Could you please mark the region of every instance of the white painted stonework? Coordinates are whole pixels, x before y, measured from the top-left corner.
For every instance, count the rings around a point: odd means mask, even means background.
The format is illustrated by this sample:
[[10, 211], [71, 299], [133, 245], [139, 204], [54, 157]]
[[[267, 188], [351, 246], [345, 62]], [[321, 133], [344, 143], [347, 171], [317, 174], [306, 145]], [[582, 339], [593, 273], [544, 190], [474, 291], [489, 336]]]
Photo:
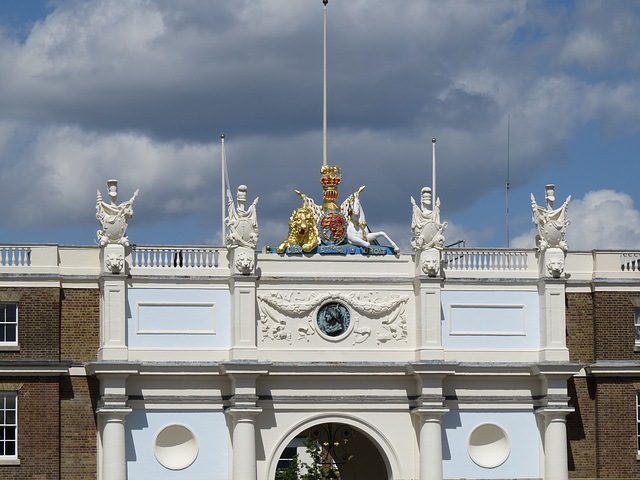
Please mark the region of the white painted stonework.
[[536, 244], [539, 251], [544, 251], [548, 248], [558, 248], [564, 251], [569, 250], [564, 238], [567, 226], [571, 223], [567, 218], [567, 210], [571, 197], [570, 195], [560, 208], [554, 209], [555, 194], [554, 191], [554, 185], [547, 185], [545, 189], [545, 195], [546, 207], [537, 206], [534, 195], [531, 193], [532, 211], [533, 216], [532, 221], [536, 224], [538, 231], [536, 238]]
[[[125, 437], [127, 478], [137, 478], [142, 470], [161, 480], [179, 472], [182, 478], [201, 478], [202, 472], [217, 472], [207, 478], [272, 480], [280, 457], [290, 442], [316, 428], [348, 426], [352, 433], [353, 462], [342, 467], [346, 479], [356, 470], [370, 478], [393, 479], [497, 478], [567, 478], [566, 454], [539, 444], [558, 445], [564, 441], [562, 416], [571, 410], [566, 402], [566, 379], [579, 368], [569, 362], [565, 341], [563, 300], [567, 285], [565, 278], [555, 278], [538, 265], [535, 252], [522, 252], [524, 260], [502, 262], [508, 252], [478, 251], [463, 266], [445, 261], [451, 251], [432, 249], [417, 253], [436, 252], [439, 264], [435, 276], [423, 267], [424, 256], [284, 255], [238, 250], [182, 251], [182, 265], [158, 248], [142, 262], [136, 250], [148, 247], [126, 247], [128, 279], [109, 272], [105, 278], [102, 356], [92, 367], [107, 372], [110, 366], [127, 365], [125, 406], [131, 410], [104, 411], [106, 440]], [[181, 446], [161, 454], [153, 441], [164, 431], [181, 433]], [[375, 449], [374, 471], [356, 458], [370, 455], [368, 448]], [[105, 475], [121, 475], [112, 463], [102, 463]], [[236, 253], [246, 254], [255, 263], [245, 268]], [[459, 248], [455, 255], [459, 260], [473, 251]], [[124, 431], [110, 425], [124, 417]], [[484, 442], [495, 432], [504, 432], [502, 437]], [[119, 314], [114, 306], [126, 303]], [[217, 467], [222, 460], [229, 469]], [[115, 449], [111, 442], [102, 448]]]
[[[97, 407], [99, 480], [151, 479], [192, 479], [273, 480], [280, 459], [288, 445], [300, 445], [304, 437], [314, 435], [327, 440], [336, 432], [349, 432], [344, 454], [334, 454], [343, 479], [415, 480], [535, 478], [568, 479], [566, 442], [567, 381], [581, 366], [570, 362], [566, 341], [565, 296], [568, 291], [591, 291], [595, 283], [624, 285], [630, 273], [623, 264], [631, 257], [625, 252], [568, 252], [548, 241], [545, 250], [447, 249], [432, 237], [411, 254], [275, 254], [271, 248], [260, 253], [239, 244], [222, 247], [142, 246], [116, 242], [93, 248], [47, 246], [13, 247], [11, 262], [1, 268], [14, 276], [13, 284], [91, 288], [100, 290], [100, 343], [97, 358], [86, 365], [87, 372], [100, 380], [100, 400]], [[433, 212], [414, 206], [414, 240], [425, 232], [417, 220], [429, 217], [441, 235], [446, 225], [439, 222], [437, 202]]]
[[131, 199], [118, 205], [117, 202], [117, 180], [110, 180], [107, 182], [108, 188], [108, 194], [110, 198], [110, 203], [103, 202], [99, 189], [97, 193], [96, 216], [102, 227], [97, 233], [100, 246], [104, 246], [108, 244], [114, 244], [129, 245], [129, 240], [125, 235], [128, 225], [129, 220], [133, 215], [133, 204], [140, 190], [136, 191]]
[[[435, 205], [431, 211], [431, 188], [425, 187], [421, 190], [420, 206], [417, 205], [413, 197], [411, 197], [412, 209], [412, 219], [411, 230], [413, 234], [411, 241], [411, 246], [414, 251], [428, 250], [433, 248], [438, 249], [442, 249], [444, 244], [444, 239], [443, 233], [447, 226], [447, 222], [441, 223], [440, 218], [440, 198], [436, 199]], [[426, 268], [430, 271], [433, 271], [433, 266], [427, 264]]]
[[228, 202], [228, 215], [225, 220], [225, 224], [228, 230], [226, 238], [226, 245], [230, 248], [243, 247], [255, 249], [259, 238], [259, 232], [257, 218], [257, 205], [259, 198], [256, 198], [250, 206], [246, 209], [246, 203], [247, 187], [244, 185], [239, 185], [237, 193], [237, 207], [234, 203], [230, 192], [227, 190]]

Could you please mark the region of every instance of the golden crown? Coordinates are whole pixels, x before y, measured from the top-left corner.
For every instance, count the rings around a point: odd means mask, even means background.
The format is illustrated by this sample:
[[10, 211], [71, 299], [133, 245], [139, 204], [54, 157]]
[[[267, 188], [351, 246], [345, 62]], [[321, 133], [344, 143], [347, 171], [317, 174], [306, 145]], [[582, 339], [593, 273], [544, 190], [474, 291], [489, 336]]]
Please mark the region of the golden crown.
[[321, 168], [321, 177], [320, 181], [323, 187], [323, 211], [335, 210], [339, 210], [339, 207], [336, 202], [338, 195], [337, 188], [341, 181], [340, 167], [324, 165]]

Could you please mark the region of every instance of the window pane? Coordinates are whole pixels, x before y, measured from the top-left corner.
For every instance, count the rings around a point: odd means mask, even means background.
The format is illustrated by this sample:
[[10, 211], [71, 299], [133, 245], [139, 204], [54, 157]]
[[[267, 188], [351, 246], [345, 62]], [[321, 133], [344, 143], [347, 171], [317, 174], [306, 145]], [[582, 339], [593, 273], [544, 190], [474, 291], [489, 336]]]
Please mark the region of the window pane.
[[16, 402], [16, 396], [14, 395], [9, 395], [5, 396], [5, 398], [6, 403], [5, 404], [5, 408], [15, 410]]
[[17, 309], [15, 305], [5, 305], [5, 317], [7, 322], [11, 323], [15, 323], [16, 321], [16, 311]]
[[16, 453], [16, 447], [15, 442], [7, 442], [5, 446], [5, 455], [15, 455]]
[[15, 342], [17, 338], [16, 331], [17, 330], [15, 324], [13, 325], [8, 325], [6, 328], [5, 341], [8, 342]]
[[16, 414], [15, 410], [11, 411], [6, 412], [6, 425], [14, 425], [16, 424], [16, 420], [15, 415]]

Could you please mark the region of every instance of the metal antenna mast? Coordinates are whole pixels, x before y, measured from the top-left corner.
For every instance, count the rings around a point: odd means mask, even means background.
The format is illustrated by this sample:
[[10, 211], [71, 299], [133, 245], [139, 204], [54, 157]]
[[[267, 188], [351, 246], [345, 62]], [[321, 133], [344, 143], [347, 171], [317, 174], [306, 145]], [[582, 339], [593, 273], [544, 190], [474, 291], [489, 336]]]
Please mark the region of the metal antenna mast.
[[436, 159], [435, 150], [436, 138], [432, 138], [432, 193], [431, 191], [432, 197], [432, 207], [433, 209], [437, 200], [436, 193]]
[[510, 184], [510, 171], [509, 173], [510, 165], [510, 114], [508, 117], [508, 128], [507, 163], [507, 169], [506, 192], [506, 248], [509, 248], [509, 201], [508, 203]]
[[224, 143], [225, 135], [221, 134], [221, 176], [222, 206], [222, 230], [221, 228], [222, 236], [222, 244], [225, 245], [226, 231], [225, 219], [226, 207], [226, 183], [225, 185], [226, 168], [225, 147]]

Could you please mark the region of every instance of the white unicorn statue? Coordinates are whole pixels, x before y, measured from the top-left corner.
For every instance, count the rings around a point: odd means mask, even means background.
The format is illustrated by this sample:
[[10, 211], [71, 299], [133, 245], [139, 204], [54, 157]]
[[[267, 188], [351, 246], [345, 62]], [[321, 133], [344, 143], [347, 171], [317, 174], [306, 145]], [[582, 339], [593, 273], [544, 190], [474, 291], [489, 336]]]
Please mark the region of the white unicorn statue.
[[359, 194], [364, 190], [365, 186], [361, 186], [357, 191], [352, 193], [341, 205], [341, 212], [348, 221], [347, 232], [347, 239], [349, 243], [366, 248], [370, 247], [370, 243], [380, 237], [384, 238], [392, 247], [395, 253], [399, 253], [400, 249], [389, 237], [384, 231], [372, 232], [368, 229], [365, 215], [360, 203]]

